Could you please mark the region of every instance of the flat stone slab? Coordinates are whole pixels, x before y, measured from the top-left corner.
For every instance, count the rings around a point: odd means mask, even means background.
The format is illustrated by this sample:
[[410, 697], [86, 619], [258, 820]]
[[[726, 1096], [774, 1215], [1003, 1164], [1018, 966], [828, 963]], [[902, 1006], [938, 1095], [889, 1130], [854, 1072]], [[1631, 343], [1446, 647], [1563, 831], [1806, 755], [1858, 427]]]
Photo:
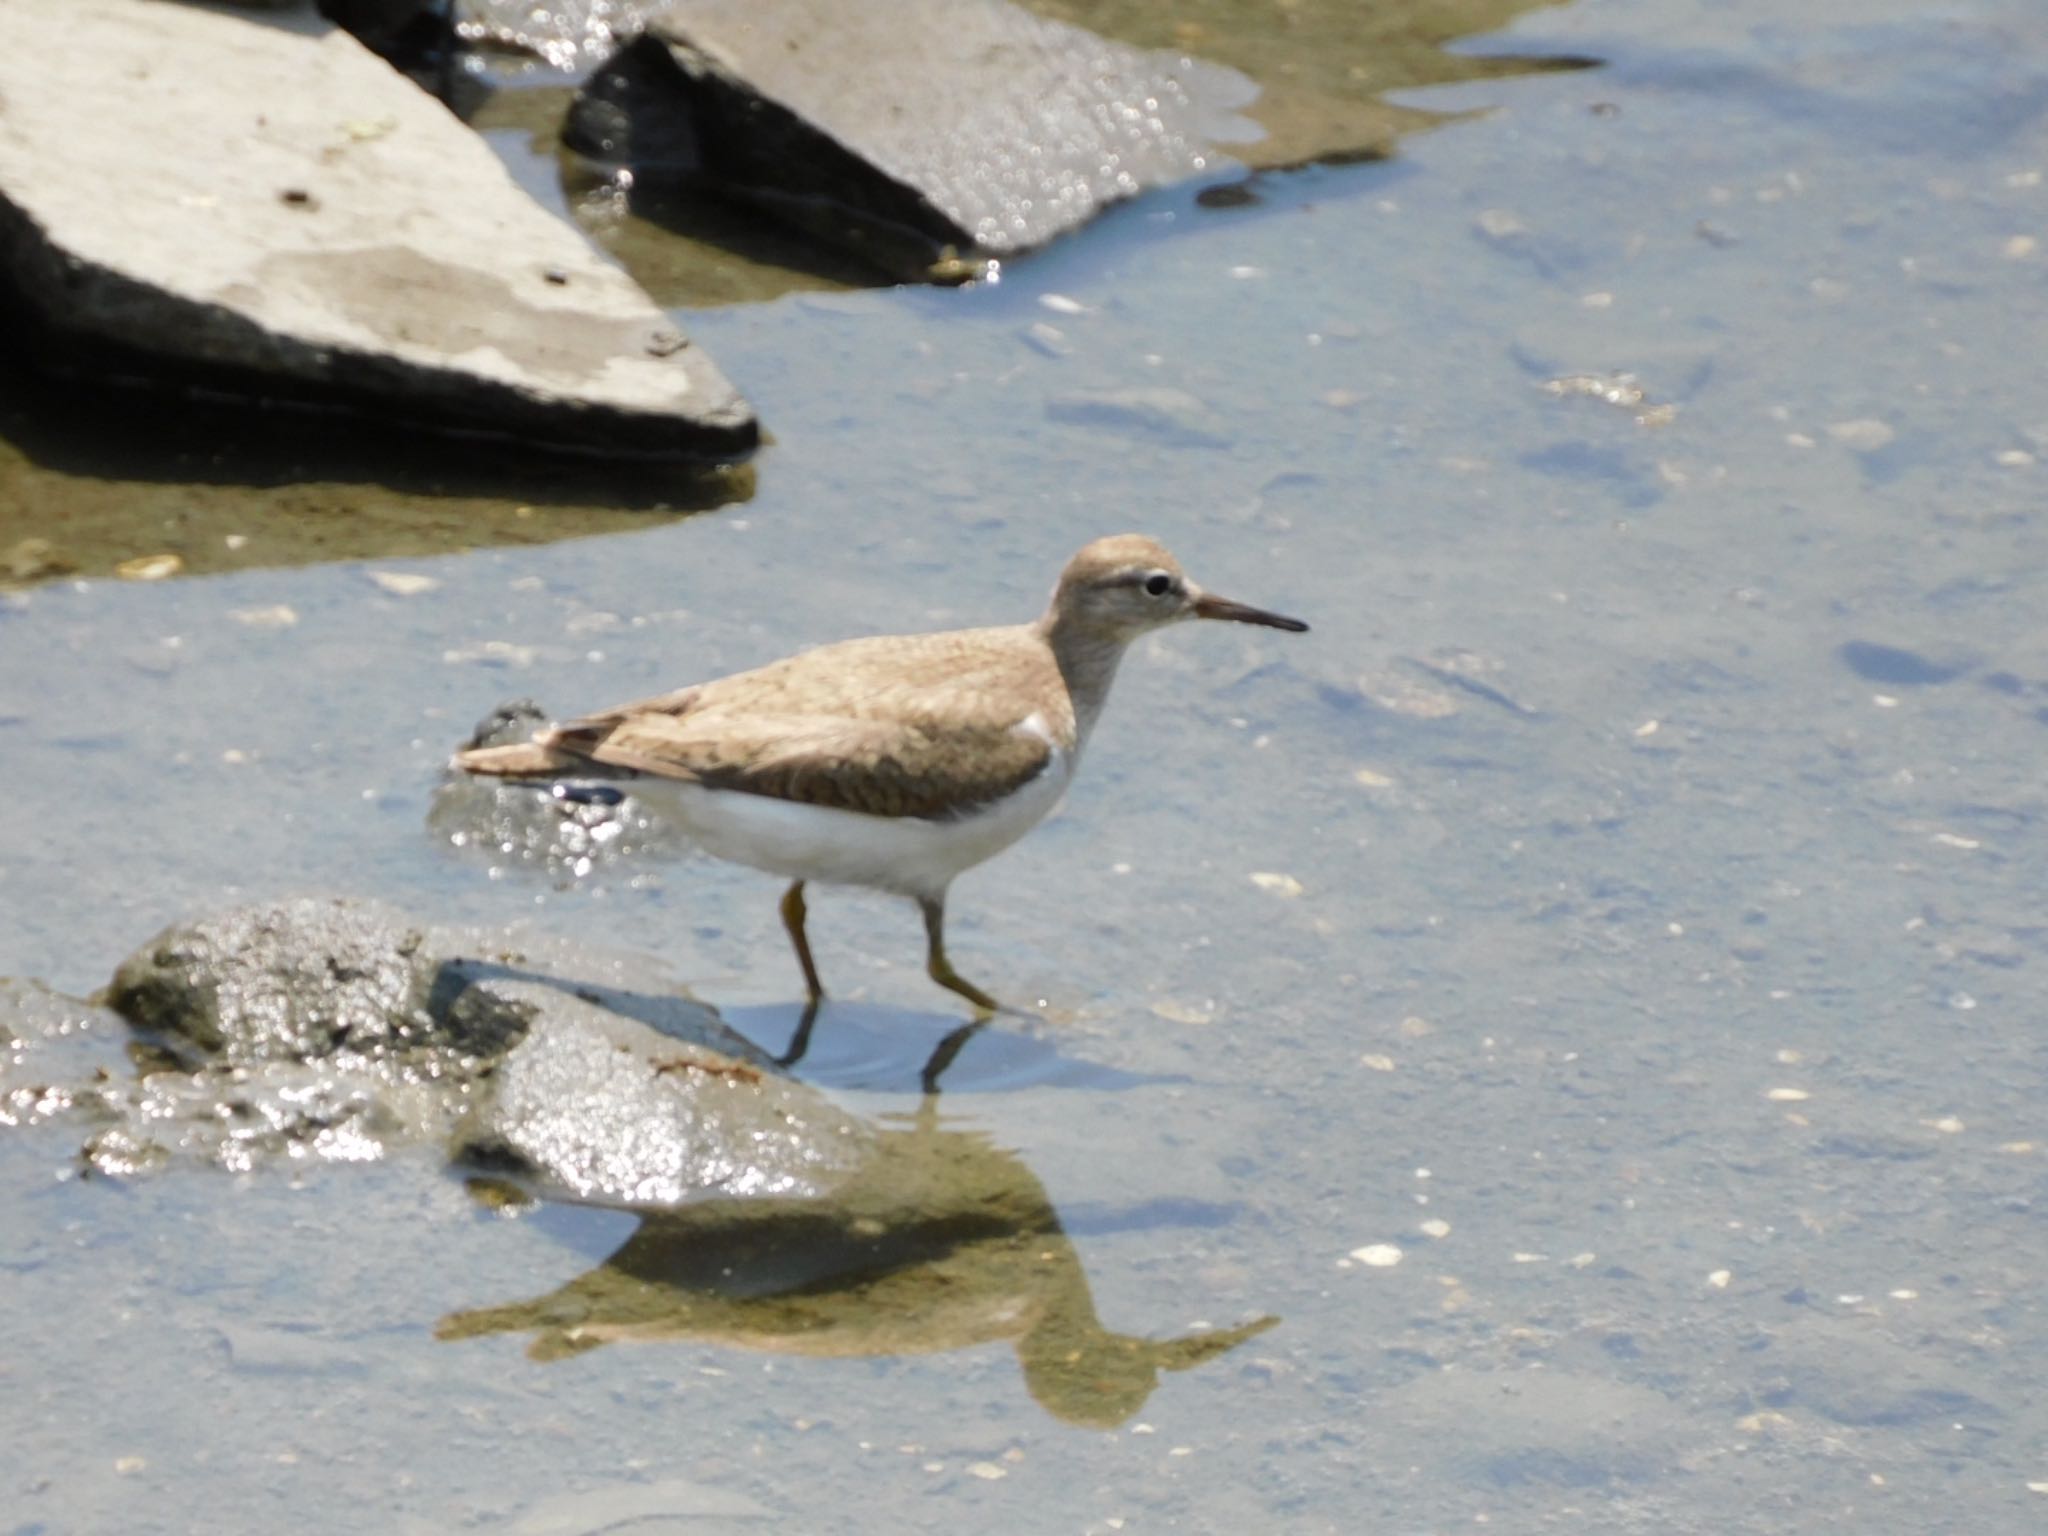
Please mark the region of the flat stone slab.
[[0, 288], [48, 367], [81, 375], [136, 374], [256, 396], [351, 406], [421, 425], [493, 433], [560, 448], [728, 456], [749, 451], [759, 434], [747, 402], [630, 278], [596, 254], [576, 230], [522, 193], [489, 148], [441, 105], [341, 31], [305, 16], [222, 12], [149, 0], [7, 0], [0, 8]]
[[[856, 247], [879, 242], [884, 265], [906, 265], [887, 245], [889, 231], [902, 232], [936, 254], [999, 256], [1039, 246], [1145, 189], [1204, 174], [1222, 163], [1216, 143], [1257, 134], [1233, 113], [1257, 92], [1237, 71], [1176, 54], [1131, 48], [998, 0], [679, 0], [648, 20], [646, 33], [592, 83], [602, 95], [609, 75], [622, 77], [629, 100], [612, 104], [629, 120], [665, 91], [687, 98], [698, 171], [817, 233]], [[678, 147], [644, 145], [635, 135], [634, 150], [672, 161]]]

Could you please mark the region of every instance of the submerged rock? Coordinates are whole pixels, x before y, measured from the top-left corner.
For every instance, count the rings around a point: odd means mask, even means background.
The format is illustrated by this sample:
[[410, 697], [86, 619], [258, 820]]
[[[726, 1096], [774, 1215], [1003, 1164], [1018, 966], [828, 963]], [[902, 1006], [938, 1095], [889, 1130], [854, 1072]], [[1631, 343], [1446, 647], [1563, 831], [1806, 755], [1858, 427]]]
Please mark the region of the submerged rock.
[[[481, 777], [450, 769], [436, 788], [428, 816], [428, 827], [457, 851], [488, 861], [491, 866], [543, 874], [563, 884], [591, 875], [593, 871], [646, 858], [678, 858], [694, 848], [674, 818], [654, 814], [626, 789], [615, 794], [608, 785], [596, 794], [556, 794], [545, 784]], [[464, 746], [470, 748], [528, 741], [550, 717], [529, 699], [507, 701], [478, 722]], [[580, 780], [601, 781], [607, 772], [593, 765]]]
[[0, 1127], [31, 1126], [97, 1109], [101, 1086], [110, 1081], [103, 1063], [109, 1050], [116, 1047], [126, 1033], [119, 1018], [103, 1007], [53, 991], [34, 982], [0, 978]]
[[736, 390], [624, 273], [597, 255], [578, 232], [521, 192], [490, 148], [433, 99], [345, 33], [305, 14], [235, 14], [150, 0], [8, 0], [0, 9], [0, 91], [9, 130], [0, 137], [0, 293], [27, 324], [19, 329], [48, 370], [84, 377], [140, 377], [243, 396], [350, 408], [419, 425], [513, 437], [536, 446], [658, 454], [739, 455], [754, 447], [757, 423]]
[[646, 33], [598, 73], [570, 141], [646, 168], [684, 167], [899, 275], [968, 276], [959, 258], [1020, 253], [1074, 229], [1111, 204], [1151, 188], [1207, 173], [1224, 162], [1215, 144], [1257, 134], [1234, 113], [1257, 92], [1242, 74], [1176, 54], [1135, 49], [1000, 0], [899, 0], [891, 5], [835, 4], [828, 0], [679, 0], [648, 20]]

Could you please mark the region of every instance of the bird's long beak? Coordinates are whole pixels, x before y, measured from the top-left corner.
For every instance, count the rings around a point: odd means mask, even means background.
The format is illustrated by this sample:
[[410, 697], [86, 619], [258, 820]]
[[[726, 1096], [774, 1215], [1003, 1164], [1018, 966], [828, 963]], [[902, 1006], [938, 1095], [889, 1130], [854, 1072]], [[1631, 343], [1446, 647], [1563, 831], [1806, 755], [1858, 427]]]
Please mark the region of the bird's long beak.
[[1231, 600], [1203, 591], [1194, 596], [1192, 611], [1199, 618], [1231, 621], [1264, 626], [1297, 633], [1308, 631], [1309, 625], [1302, 621]]

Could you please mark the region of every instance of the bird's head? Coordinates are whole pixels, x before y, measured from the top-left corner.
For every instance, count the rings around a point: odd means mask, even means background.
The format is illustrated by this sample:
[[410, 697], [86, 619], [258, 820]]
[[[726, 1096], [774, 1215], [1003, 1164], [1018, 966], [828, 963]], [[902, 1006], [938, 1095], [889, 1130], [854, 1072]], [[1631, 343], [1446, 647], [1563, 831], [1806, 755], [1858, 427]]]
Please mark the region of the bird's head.
[[1147, 631], [1192, 618], [1234, 621], [1301, 633], [1309, 628], [1307, 623], [1209, 593], [1187, 576], [1176, 559], [1157, 541], [1144, 535], [1126, 534], [1099, 539], [1084, 547], [1067, 562], [1055, 591], [1047, 618], [1053, 627], [1123, 643]]

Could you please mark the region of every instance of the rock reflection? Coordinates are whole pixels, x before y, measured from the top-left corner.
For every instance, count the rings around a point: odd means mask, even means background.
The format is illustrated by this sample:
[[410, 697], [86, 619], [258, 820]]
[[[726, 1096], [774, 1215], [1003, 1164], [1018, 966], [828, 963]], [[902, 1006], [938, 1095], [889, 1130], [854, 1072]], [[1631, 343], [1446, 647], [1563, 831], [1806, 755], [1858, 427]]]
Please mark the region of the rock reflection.
[[1041, 1183], [1015, 1154], [996, 1148], [981, 1131], [944, 1127], [929, 1096], [905, 1128], [884, 1131], [867, 1166], [828, 1200], [721, 1201], [646, 1215], [633, 1235], [601, 1265], [543, 1297], [451, 1313], [437, 1326], [437, 1337], [451, 1341], [499, 1333], [531, 1333], [530, 1358], [553, 1361], [614, 1342], [702, 1342], [799, 1355], [844, 1358], [936, 1353], [1007, 1339], [1014, 1348], [1028, 1391], [1049, 1412], [1068, 1423], [1108, 1429], [1127, 1420], [1145, 1404], [1163, 1372], [1189, 1369], [1224, 1353], [1279, 1321], [1266, 1315], [1232, 1328], [1156, 1340], [1114, 1332], [1099, 1320], [1083, 1266]]

